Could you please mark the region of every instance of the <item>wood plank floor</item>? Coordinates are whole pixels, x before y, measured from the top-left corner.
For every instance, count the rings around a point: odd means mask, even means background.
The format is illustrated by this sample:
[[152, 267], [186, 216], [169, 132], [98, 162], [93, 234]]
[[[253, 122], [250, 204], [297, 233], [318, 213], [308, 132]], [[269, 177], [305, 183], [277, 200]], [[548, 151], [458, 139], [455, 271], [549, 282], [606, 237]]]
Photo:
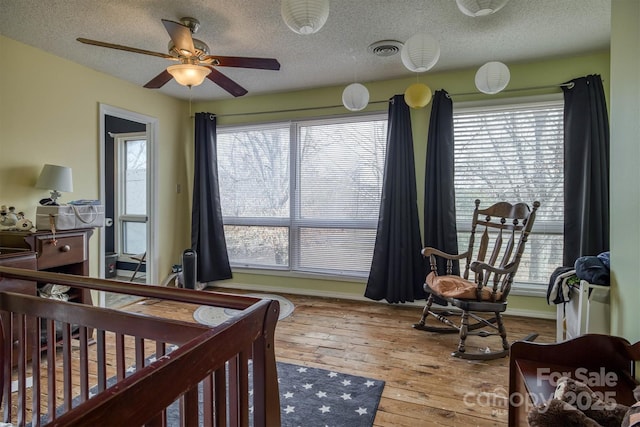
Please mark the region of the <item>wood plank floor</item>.
[[[385, 304], [282, 294], [294, 303], [295, 309], [292, 315], [280, 321], [276, 329], [276, 356], [279, 361], [300, 364], [384, 380], [386, 384], [375, 420], [375, 426], [507, 426], [507, 420], [508, 358], [489, 361], [468, 361], [451, 357], [450, 353], [457, 347], [456, 334], [436, 334], [415, 330], [411, 326], [420, 316], [421, 308]], [[538, 334], [537, 342], [553, 342], [555, 338], [555, 321], [505, 316], [505, 322], [511, 342], [534, 332]], [[172, 317], [192, 320], [193, 307], [157, 301], [149, 301], [126, 306], [126, 310], [162, 316], [172, 312]], [[472, 337], [467, 340], [468, 349], [484, 347], [483, 339]], [[229, 293], [244, 293], [225, 289]], [[492, 347], [500, 344], [494, 341]]]

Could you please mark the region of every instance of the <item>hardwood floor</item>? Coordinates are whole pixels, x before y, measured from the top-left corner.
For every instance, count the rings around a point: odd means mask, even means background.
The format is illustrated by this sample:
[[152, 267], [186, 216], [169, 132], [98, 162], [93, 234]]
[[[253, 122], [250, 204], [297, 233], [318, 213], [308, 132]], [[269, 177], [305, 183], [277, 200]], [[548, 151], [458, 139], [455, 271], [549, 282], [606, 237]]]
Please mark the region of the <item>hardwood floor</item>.
[[[410, 326], [419, 319], [421, 308], [391, 305], [381, 303], [352, 301], [282, 294], [296, 305], [292, 315], [278, 322], [276, 330], [276, 354], [278, 360], [380, 379], [386, 382], [375, 420], [375, 426], [507, 426], [508, 358], [489, 361], [470, 361], [454, 358], [449, 355], [456, 348], [458, 337], [454, 334], [436, 334], [415, 330]], [[504, 316], [510, 341], [522, 339], [531, 332], [539, 333], [538, 342], [553, 342], [555, 338], [555, 321]], [[127, 305], [126, 310], [162, 316], [172, 312], [174, 317], [192, 321], [193, 308], [157, 301]], [[475, 336], [467, 340], [469, 348], [485, 345]], [[225, 289], [222, 292], [244, 293]]]

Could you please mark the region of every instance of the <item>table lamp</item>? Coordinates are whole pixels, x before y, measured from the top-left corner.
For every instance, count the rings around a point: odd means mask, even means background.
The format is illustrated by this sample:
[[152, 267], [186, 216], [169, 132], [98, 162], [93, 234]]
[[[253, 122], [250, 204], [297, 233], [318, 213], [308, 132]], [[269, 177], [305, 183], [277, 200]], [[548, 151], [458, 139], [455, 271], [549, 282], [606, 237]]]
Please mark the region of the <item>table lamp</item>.
[[61, 195], [60, 191], [65, 192], [73, 192], [72, 175], [72, 171], [69, 167], [45, 164], [36, 183], [36, 188], [46, 189], [50, 190], [51, 201], [46, 203], [42, 203], [40, 204], [57, 205], [57, 200]]

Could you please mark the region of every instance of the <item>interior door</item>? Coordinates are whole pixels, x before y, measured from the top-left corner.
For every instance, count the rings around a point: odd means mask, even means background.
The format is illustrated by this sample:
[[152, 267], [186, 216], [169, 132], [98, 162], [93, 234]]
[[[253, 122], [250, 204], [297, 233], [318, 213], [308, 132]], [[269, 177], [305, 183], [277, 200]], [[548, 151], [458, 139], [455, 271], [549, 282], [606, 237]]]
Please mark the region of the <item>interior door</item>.
[[[157, 212], [157, 184], [156, 173], [157, 159], [155, 152], [158, 119], [115, 107], [100, 104], [100, 186], [100, 197], [104, 202], [107, 219], [106, 224], [112, 224], [98, 230], [100, 238], [100, 277], [104, 277], [108, 269], [108, 260], [113, 259], [115, 253], [124, 263], [127, 258], [146, 252], [145, 262], [147, 283], [159, 283], [158, 274], [156, 269], [158, 224], [155, 212]], [[99, 300], [101, 306], [105, 306], [105, 296], [101, 293]], [[133, 268], [137, 262], [131, 258], [129, 268]], [[130, 276], [134, 271], [130, 270], [123, 274]]]

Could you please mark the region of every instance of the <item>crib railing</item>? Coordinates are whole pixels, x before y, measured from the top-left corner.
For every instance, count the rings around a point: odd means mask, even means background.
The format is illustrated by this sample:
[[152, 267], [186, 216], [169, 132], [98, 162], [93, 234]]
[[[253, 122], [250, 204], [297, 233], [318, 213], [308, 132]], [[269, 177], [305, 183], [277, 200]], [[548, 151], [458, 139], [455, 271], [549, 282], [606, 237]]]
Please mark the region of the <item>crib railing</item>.
[[35, 297], [18, 293], [0, 292], [0, 317], [2, 328], [0, 343], [2, 421], [20, 426], [140, 425], [159, 426], [279, 426], [280, 410], [274, 347], [274, 334], [279, 311], [278, 301], [210, 292], [142, 285], [54, 273], [0, 267], [0, 291], [15, 280], [28, 280], [200, 305], [208, 305], [244, 310], [215, 328], [194, 323]]

